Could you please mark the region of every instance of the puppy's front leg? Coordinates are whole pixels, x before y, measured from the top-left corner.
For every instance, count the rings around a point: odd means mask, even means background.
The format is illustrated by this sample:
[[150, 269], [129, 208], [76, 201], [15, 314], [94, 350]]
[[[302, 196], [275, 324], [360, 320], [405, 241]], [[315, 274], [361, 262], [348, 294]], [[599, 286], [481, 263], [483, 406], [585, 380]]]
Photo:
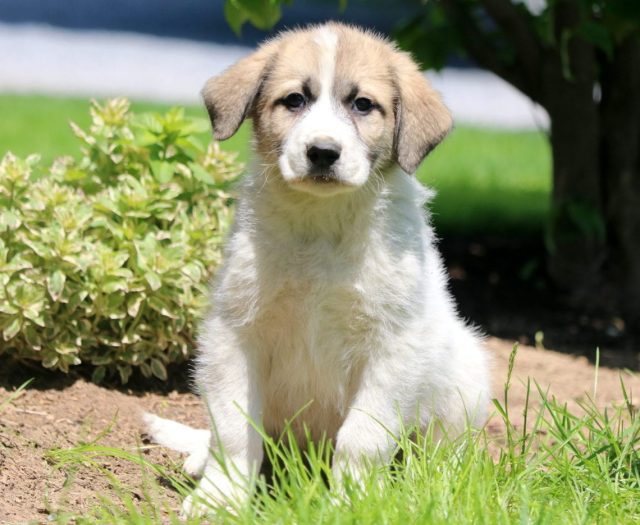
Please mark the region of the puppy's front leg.
[[207, 459], [202, 478], [196, 489], [183, 503], [183, 513], [189, 516], [206, 513], [215, 505], [243, 502], [249, 495], [253, 481], [260, 468], [263, 454], [261, 437], [252, 425], [261, 423], [261, 399], [253, 355], [234, 331], [226, 327], [222, 320], [215, 318], [207, 322], [201, 339], [196, 378], [211, 417], [211, 432], [210, 453]]
[[399, 433], [401, 426], [412, 413], [415, 404], [411, 395], [412, 386], [406, 383], [410, 380], [406, 370], [402, 370], [402, 359], [370, 359], [363, 371], [359, 384], [346, 418], [337, 434], [335, 452], [332, 469], [335, 481], [340, 485], [345, 474], [349, 474], [355, 481], [362, 481], [368, 467], [389, 462], [396, 444], [394, 438]]

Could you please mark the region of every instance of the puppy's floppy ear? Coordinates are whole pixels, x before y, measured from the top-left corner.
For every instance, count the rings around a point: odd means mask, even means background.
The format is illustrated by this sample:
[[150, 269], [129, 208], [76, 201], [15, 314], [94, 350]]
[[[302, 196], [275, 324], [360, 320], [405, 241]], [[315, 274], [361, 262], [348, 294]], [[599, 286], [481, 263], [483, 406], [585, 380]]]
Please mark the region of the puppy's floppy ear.
[[415, 63], [408, 54], [398, 52], [395, 63], [395, 71], [398, 94], [396, 113], [395, 148], [396, 159], [401, 168], [408, 173], [414, 173], [420, 163], [431, 150], [440, 143], [450, 130], [453, 122], [450, 112], [443, 103], [440, 96], [430, 85]]
[[250, 113], [254, 102], [267, 73], [268, 67], [277, 46], [277, 40], [265, 44], [252, 54], [242, 59], [230, 67], [218, 76], [212, 78], [207, 81], [201, 93], [212, 123], [213, 135], [218, 140], [224, 140], [232, 136]]

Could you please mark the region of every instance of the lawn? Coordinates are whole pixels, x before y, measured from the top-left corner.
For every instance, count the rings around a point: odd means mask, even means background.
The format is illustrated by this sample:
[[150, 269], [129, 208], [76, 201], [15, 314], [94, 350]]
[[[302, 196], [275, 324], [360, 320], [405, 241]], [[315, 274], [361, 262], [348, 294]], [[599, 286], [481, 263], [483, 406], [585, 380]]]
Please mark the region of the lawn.
[[[518, 132], [480, 129], [459, 125], [444, 142], [427, 159], [420, 168], [417, 175], [419, 179], [437, 190], [437, 196], [431, 207], [436, 225], [441, 234], [469, 233], [526, 234], [538, 234], [543, 230], [548, 212], [551, 181], [550, 149], [546, 138], [542, 132]], [[62, 154], [75, 154], [78, 150], [78, 143], [68, 126], [68, 121], [73, 121], [85, 128], [89, 123], [87, 100], [34, 96], [0, 95], [0, 154], [8, 150], [20, 155], [39, 153], [45, 163]], [[249, 159], [250, 126], [244, 125], [236, 136], [223, 143], [225, 149], [238, 151], [243, 162]], [[165, 111], [169, 106], [137, 102], [132, 105], [135, 111]], [[202, 107], [187, 107], [187, 115], [206, 117]]]

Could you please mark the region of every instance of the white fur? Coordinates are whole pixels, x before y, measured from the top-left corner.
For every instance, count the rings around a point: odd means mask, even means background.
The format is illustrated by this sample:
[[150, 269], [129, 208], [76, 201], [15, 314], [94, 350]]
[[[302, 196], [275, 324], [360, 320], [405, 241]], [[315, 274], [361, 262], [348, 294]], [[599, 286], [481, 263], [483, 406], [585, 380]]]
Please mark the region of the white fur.
[[210, 430], [195, 429], [177, 422], [159, 417], [153, 414], [144, 412], [142, 416], [143, 421], [150, 436], [152, 436], [155, 442], [161, 445], [179, 452], [189, 454], [184, 464], [184, 469], [190, 476], [201, 476], [206, 461], [209, 454], [209, 443], [211, 439], [211, 434]]
[[[224, 263], [217, 275], [213, 293], [214, 308], [202, 326], [195, 377], [212, 417], [212, 432], [198, 431], [148, 415], [149, 432], [161, 443], [189, 454], [189, 470], [205, 472], [195, 492], [184, 502], [185, 513], [200, 512], [204, 503], [246, 498], [263, 458], [261, 438], [250, 421], [276, 437], [299, 411], [291, 426], [299, 439], [304, 440], [304, 424], [315, 439], [325, 435], [335, 443], [334, 472], [338, 480], [347, 471], [357, 477], [367, 461], [388, 461], [393, 451], [393, 436], [402, 426], [439, 420], [453, 433], [483, 422], [489, 395], [486, 356], [478, 336], [459, 319], [447, 290], [447, 278], [423, 207], [431, 194], [411, 177], [398, 171], [382, 174], [372, 169], [355, 129], [332, 103], [328, 86], [315, 105], [293, 128], [283, 150], [280, 166], [247, 178], [241, 190], [234, 228], [228, 241]], [[322, 198], [290, 182], [309, 168], [302, 166], [304, 143], [325, 134], [344, 145], [339, 168], [341, 178], [358, 189]], [[325, 30], [315, 41], [326, 48], [322, 76], [331, 85], [334, 72], [328, 64], [335, 58], [335, 44]], [[208, 454], [208, 448], [225, 456], [226, 465]]]

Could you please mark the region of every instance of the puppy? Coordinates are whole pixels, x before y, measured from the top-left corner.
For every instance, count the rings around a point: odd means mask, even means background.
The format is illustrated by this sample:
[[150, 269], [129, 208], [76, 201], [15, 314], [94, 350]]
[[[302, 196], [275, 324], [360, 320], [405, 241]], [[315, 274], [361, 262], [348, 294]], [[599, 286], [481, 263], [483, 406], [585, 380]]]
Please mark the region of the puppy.
[[478, 336], [459, 319], [447, 289], [447, 279], [423, 206], [432, 194], [411, 177], [424, 157], [443, 139], [452, 126], [451, 116], [409, 55], [375, 34], [335, 23], [282, 33], [205, 85], [203, 95], [217, 140], [233, 136], [245, 118], [252, 117], [258, 164], [242, 185], [235, 220], [213, 290], [213, 307], [202, 327], [195, 376], [211, 415], [211, 431], [197, 430], [147, 414], [149, 434], [160, 443], [189, 454], [185, 469], [203, 477], [182, 508], [187, 515], [201, 510], [203, 502], [221, 502], [245, 497], [264, 456], [260, 436], [251, 421], [276, 437], [290, 421], [294, 434], [304, 443], [306, 427], [314, 440], [326, 435], [334, 444], [333, 471], [338, 482], [346, 472], [357, 479], [370, 463], [389, 461], [394, 449], [393, 435], [405, 426], [438, 420], [449, 432], [460, 432], [466, 424], [482, 425], [489, 396], [486, 356]]

